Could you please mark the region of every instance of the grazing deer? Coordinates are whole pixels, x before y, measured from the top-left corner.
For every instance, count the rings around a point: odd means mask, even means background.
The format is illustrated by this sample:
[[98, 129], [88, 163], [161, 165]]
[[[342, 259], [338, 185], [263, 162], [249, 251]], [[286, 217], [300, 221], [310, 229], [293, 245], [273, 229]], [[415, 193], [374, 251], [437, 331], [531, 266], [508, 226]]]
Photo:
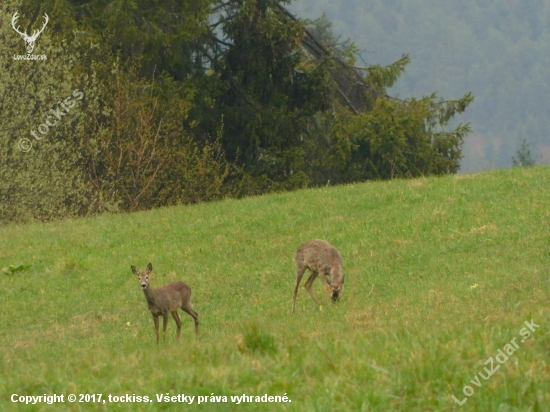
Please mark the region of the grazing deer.
[[310, 269], [311, 273], [306, 283], [305, 287], [317, 305], [321, 306], [312, 289], [312, 285], [317, 276], [320, 275], [324, 285], [325, 292], [330, 293], [333, 302], [337, 301], [344, 282], [344, 278], [342, 260], [341, 256], [337, 249], [324, 240], [315, 239], [303, 243], [298, 249], [294, 257], [297, 273], [293, 299], [292, 314], [295, 310], [296, 297], [301, 280], [306, 269]]
[[18, 17], [18, 10], [13, 16], [11, 21], [13, 29], [18, 33], [27, 44], [26, 48], [28, 54], [32, 54], [35, 44], [35, 42], [40, 34], [42, 33], [46, 26], [49, 20], [48, 14], [44, 13], [44, 24], [40, 30], [34, 30], [31, 36], [27, 35], [26, 30], [25, 32], [21, 32], [16, 25]]
[[191, 288], [186, 284], [180, 281], [175, 281], [155, 289], [150, 286], [149, 280], [149, 276], [152, 270], [152, 264], [149, 263], [144, 272], [139, 271], [135, 266], [131, 266], [132, 272], [138, 276], [142, 288], [147, 301], [149, 310], [153, 317], [155, 326], [157, 345], [159, 342], [159, 316], [163, 316], [163, 339], [165, 342], [166, 331], [168, 320], [168, 314], [172, 315], [177, 325], [177, 339], [179, 339], [182, 324], [178, 314], [178, 309], [181, 309], [193, 317], [195, 326], [195, 333], [198, 334], [198, 324], [199, 326], [198, 314], [192, 309], [191, 300]]

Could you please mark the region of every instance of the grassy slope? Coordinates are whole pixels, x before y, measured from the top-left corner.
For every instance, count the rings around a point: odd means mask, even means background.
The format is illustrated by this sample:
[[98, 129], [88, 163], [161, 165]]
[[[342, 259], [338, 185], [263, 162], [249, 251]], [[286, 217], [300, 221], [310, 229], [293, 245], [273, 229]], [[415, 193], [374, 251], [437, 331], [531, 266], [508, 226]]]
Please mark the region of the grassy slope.
[[[8, 400], [12, 392], [25, 395], [87, 393], [146, 395], [154, 399], [155, 394], [230, 395], [288, 395], [293, 403], [244, 405], [218, 404], [192, 406], [204, 410], [378, 410], [477, 410], [482, 411], [549, 410], [550, 366], [549, 251], [550, 167], [540, 167], [440, 178], [373, 183], [326, 188], [124, 215], [105, 215], [95, 218], [0, 228], [0, 265], [33, 263], [31, 270], [2, 277], [0, 339], [0, 410], [17, 408]], [[296, 314], [290, 315], [295, 274], [292, 256], [299, 243], [312, 238], [325, 238], [341, 251], [347, 278], [340, 303], [319, 310], [302, 287], [299, 293]], [[175, 323], [170, 318], [166, 344], [155, 345], [153, 322], [130, 264], [143, 268], [153, 262], [153, 287], [179, 278], [192, 286], [194, 306], [201, 318], [201, 336], [194, 337], [191, 318], [182, 312], [182, 339], [175, 343]], [[479, 388], [469, 383], [484, 366], [484, 362], [513, 338], [531, 317], [541, 327]], [[111, 404], [109, 409], [182, 410], [183, 404], [155, 404]], [[470, 385], [476, 391], [461, 408], [452, 400], [451, 395], [463, 400], [462, 386]], [[79, 404], [75, 410], [95, 409], [91, 404]], [[316, 280], [316, 293], [322, 298], [322, 284]], [[45, 405], [25, 409], [52, 410]]]

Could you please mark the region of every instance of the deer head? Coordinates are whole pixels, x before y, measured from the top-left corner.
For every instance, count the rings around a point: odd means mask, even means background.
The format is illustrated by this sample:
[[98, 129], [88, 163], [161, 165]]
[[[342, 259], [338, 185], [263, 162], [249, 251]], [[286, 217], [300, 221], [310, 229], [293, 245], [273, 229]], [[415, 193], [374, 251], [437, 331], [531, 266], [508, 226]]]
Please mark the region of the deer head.
[[16, 26], [16, 22], [18, 18], [18, 11], [13, 16], [11, 21], [13, 29], [22, 36], [22, 39], [26, 42], [27, 46], [26, 45], [27, 53], [30, 54], [33, 52], [35, 42], [38, 37], [43, 31], [48, 23], [49, 19], [48, 15], [45, 12], [44, 20], [44, 24], [40, 30], [34, 30], [32, 36], [28, 36], [26, 32], [21, 32]]

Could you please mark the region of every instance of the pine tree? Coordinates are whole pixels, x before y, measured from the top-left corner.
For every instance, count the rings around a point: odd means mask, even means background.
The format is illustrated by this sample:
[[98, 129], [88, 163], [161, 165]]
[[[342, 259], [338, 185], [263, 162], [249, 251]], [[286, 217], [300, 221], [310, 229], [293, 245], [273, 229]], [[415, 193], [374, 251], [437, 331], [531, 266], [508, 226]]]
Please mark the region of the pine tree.
[[529, 145], [524, 138], [522, 144], [518, 151], [516, 151], [517, 159], [513, 156], [512, 157], [513, 167], [531, 167], [535, 165], [535, 161], [532, 159], [531, 154], [529, 149]]

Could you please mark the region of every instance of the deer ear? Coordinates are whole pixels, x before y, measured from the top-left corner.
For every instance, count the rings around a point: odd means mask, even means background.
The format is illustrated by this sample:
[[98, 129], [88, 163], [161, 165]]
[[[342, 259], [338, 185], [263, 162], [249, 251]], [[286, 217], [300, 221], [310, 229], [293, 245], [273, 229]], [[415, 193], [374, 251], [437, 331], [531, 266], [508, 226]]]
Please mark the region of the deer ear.
[[149, 263], [146, 268], [146, 272], [147, 274], [151, 273], [152, 269], [152, 265], [153, 264]]
[[139, 271], [136, 267], [132, 265], [131, 268], [132, 272], [137, 275], [139, 276]]

